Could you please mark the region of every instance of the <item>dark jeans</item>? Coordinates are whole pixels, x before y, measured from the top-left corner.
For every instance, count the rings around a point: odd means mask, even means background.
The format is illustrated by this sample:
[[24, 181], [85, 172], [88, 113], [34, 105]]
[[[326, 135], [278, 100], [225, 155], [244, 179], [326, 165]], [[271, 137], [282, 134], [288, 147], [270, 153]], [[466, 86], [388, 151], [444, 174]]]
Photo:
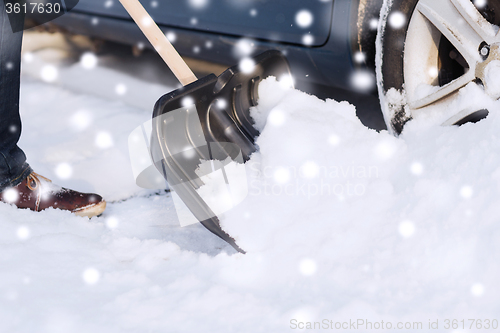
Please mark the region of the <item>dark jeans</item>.
[[32, 170], [26, 162], [26, 157], [24, 153], [17, 145], [21, 132], [21, 122], [19, 110], [20, 70], [22, 36], [22, 32], [13, 33], [9, 20], [5, 10], [4, 1], [0, 0], [0, 111], [0, 191], [10, 186], [14, 186], [20, 183]]

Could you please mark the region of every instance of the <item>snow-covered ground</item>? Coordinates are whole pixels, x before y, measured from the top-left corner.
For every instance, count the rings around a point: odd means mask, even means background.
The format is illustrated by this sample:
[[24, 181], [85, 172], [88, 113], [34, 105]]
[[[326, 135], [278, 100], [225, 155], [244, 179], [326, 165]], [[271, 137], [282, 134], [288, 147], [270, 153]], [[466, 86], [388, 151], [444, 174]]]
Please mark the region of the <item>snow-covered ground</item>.
[[249, 193], [246, 199], [222, 218], [222, 225], [248, 253], [240, 254], [199, 225], [180, 227], [169, 192], [139, 189], [134, 182], [127, 149], [127, 137], [134, 128], [149, 119], [155, 99], [174, 88], [142, 81], [105, 66], [107, 59], [83, 58], [84, 62], [72, 62], [65, 52], [53, 47], [24, 53], [21, 106], [24, 132], [20, 143], [35, 170], [61, 185], [84, 191], [97, 191], [109, 201], [105, 214], [90, 220], [55, 210], [35, 213], [0, 204], [0, 332], [288, 332], [312, 325], [311, 331], [341, 329], [347, 331], [397, 331], [397, 325], [429, 330], [429, 322], [439, 321], [437, 331], [447, 331], [446, 319], [470, 326], [470, 319], [480, 319], [483, 326], [500, 319], [498, 276], [500, 272], [500, 194], [500, 105], [490, 103], [490, 115], [479, 123], [457, 127], [428, 126], [425, 119], [410, 123], [399, 138], [364, 127], [356, 116], [354, 107], [345, 102], [324, 101], [296, 90], [283, 88], [271, 78], [259, 86], [260, 105], [252, 112], [263, 134], [258, 138], [259, 150], [246, 165]]

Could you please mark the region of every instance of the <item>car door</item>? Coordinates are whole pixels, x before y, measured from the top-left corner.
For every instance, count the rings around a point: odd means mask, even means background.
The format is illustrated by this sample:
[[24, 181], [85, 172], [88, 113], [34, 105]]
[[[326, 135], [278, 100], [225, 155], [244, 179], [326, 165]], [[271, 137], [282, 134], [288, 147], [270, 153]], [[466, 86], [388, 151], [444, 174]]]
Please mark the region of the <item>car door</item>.
[[[157, 23], [161, 25], [213, 33], [248, 37], [281, 42], [314, 46], [324, 45], [328, 38], [331, 24], [334, 0], [141, 0], [141, 2]], [[74, 11], [94, 14], [102, 16], [126, 19], [130, 19], [118, 0], [86, 0], [79, 2]]]

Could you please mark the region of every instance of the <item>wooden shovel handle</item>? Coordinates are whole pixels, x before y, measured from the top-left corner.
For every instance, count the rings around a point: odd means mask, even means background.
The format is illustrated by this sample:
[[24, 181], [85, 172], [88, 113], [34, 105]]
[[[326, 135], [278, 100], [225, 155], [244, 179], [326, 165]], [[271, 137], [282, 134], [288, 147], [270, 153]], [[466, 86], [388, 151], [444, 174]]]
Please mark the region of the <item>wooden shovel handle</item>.
[[197, 80], [197, 78], [178, 53], [141, 4], [138, 0], [120, 0], [120, 1], [126, 10], [150, 42], [157, 52], [162, 58], [180, 82], [184, 86]]

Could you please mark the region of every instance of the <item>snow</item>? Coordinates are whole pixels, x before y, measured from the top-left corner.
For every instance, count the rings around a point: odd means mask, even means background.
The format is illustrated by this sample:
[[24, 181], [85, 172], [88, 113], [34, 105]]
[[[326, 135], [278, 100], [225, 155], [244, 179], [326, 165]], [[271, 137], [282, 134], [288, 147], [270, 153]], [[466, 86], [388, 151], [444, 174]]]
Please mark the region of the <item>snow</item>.
[[[58, 165], [65, 162], [73, 168], [70, 178], [56, 181], [62, 186], [101, 193], [109, 203], [103, 216], [89, 219], [52, 209], [36, 213], [0, 203], [0, 282], [0, 331], [15, 332], [287, 332], [299, 323], [331, 320], [333, 325], [351, 320], [391, 323], [423, 322], [423, 327], [439, 319], [439, 332], [444, 332], [443, 319], [498, 319], [500, 290], [497, 281], [500, 270], [500, 231], [497, 226], [500, 184], [499, 102], [489, 103], [490, 116], [477, 123], [454, 127], [427, 126], [425, 118], [410, 121], [400, 137], [368, 129], [357, 119], [354, 107], [346, 102], [326, 101], [282, 85], [272, 77], [259, 84], [259, 105], [251, 110], [261, 134], [257, 140], [260, 150], [245, 164], [249, 195], [238, 205], [221, 216], [222, 225], [248, 253], [241, 255], [198, 224], [180, 228], [171, 195], [163, 190], [142, 190], [135, 185], [127, 148], [128, 135], [150, 117], [155, 93], [172, 89], [130, 77], [116, 69], [105, 68], [101, 59], [91, 71], [65, 57], [51, 57], [57, 52], [32, 51], [32, 61], [23, 63], [21, 107], [24, 133], [20, 142], [36, 172], [53, 179]], [[57, 66], [59, 76], [52, 84], [41, 80], [40, 69], [45, 65]], [[109, 133], [114, 144], [104, 148], [95, 145], [99, 133]], [[129, 88], [124, 96], [114, 94], [115, 84], [124, 82]], [[477, 90], [465, 89], [464, 94], [476, 94]], [[78, 84], [70, 78], [82, 78]]]
[[424, 170], [424, 168], [422, 164], [418, 162], [415, 162], [411, 164], [410, 169], [413, 174], [418, 176], [422, 174]]
[[365, 53], [361, 52], [362, 51], [357, 51], [354, 55], [354, 60], [358, 63], [362, 63], [366, 60], [366, 56]]
[[[392, 132], [392, 125], [388, 119], [390, 119], [394, 112], [388, 109], [387, 97], [383, 88], [383, 82], [382, 69], [383, 61], [382, 46], [383, 46], [385, 30], [390, 10], [391, 10], [393, 2], [392, 0], [385, 0], [382, 5], [379, 18], [376, 23], [377, 23], [377, 32], [375, 44], [376, 53], [375, 57], [377, 88], [381, 106], [382, 111], [386, 124], [387, 129]], [[372, 20], [371, 23], [375, 21]]]
[[[440, 86], [436, 85], [431, 85], [423, 83], [420, 83], [416, 88], [414, 92], [415, 98], [417, 100], [424, 98], [434, 93], [440, 89]], [[403, 99], [400, 100], [404, 103]], [[398, 103], [393, 103], [396, 104]]]
[[40, 74], [42, 78], [45, 82], [53, 82], [57, 79], [58, 73], [57, 68], [51, 65], [47, 65], [43, 67], [42, 68]]
[[406, 18], [404, 14], [398, 11], [395, 11], [389, 15], [389, 19], [388, 22], [390, 26], [394, 29], [399, 29], [403, 27], [406, 22]]
[[72, 176], [73, 171], [71, 165], [70, 165], [67, 163], [61, 163], [56, 166], [55, 172], [58, 178], [63, 180], [68, 179]]
[[372, 90], [375, 86], [375, 82], [376, 82], [375, 78], [372, 72], [365, 70], [357, 70], [352, 73], [350, 81], [351, 87], [355, 90], [364, 92], [368, 92]]
[[308, 10], [306, 9], [302, 9], [296, 13], [295, 20], [295, 21], [300, 28], [306, 28], [310, 27], [313, 22], [314, 18], [312, 13]]
[[169, 31], [171, 32], [167, 32], [166, 35], [167, 39], [172, 43], [176, 43], [175, 42], [177, 38], [177, 35], [173, 32]]
[[491, 96], [500, 96], [500, 83], [498, 79], [500, 75], [500, 61], [498, 60], [493, 60], [486, 66], [485, 71], [485, 82], [484, 82], [488, 91]]
[[238, 58], [247, 57], [251, 55], [254, 51], [255, 47], [255, 44], [253, 40], [246, 38], [242, 38], [234, 45], [233, 54]]
[[255, 67], [255, 62], [253, 59], [253, 58], [246, 57], [246, 58], [241, 59], [239, 63], [239, 68], [242, 73], [249, 74], [253, 72]]
[[400, 234], [405, 238], [411, 237], [414, 233], [415, 232], [415, 228], [414, 224], [410, 221], [404, 221], [402, 222], [401, 222], [398, 229]]
[[198, 10], [206, 8], [209, 4], [209, 1], [207, 0], [189, 0], [188, 2], [190, 7]]
[[2, 194], [2, 198], [5, 202], [9, 203], [13, 203], [16, 202], [19, 197], [19, 195], [18, 191], [12, 188], [5, 190]]
[[94, 68], [97, 64], [97, 58], [95, 54], [91, 52], [85, 52], [80, 58], [80, 62], [82, 66], [86, 69], [90, 69]]
[[474, 5], [478, 8], [482, 8], [487, 5], [487, 0], [474, 0]]
[[379, 24], [379, 20], [375, 18], [372, 18], [369, 22], [370, 29], [373, 30], [377, 30], [378, 24]]
[[312, 35], [308, 34], [304, 34], [302, 38], [302, 43], [305, 45], [312, 45], [314, 41], [314, 37]]

